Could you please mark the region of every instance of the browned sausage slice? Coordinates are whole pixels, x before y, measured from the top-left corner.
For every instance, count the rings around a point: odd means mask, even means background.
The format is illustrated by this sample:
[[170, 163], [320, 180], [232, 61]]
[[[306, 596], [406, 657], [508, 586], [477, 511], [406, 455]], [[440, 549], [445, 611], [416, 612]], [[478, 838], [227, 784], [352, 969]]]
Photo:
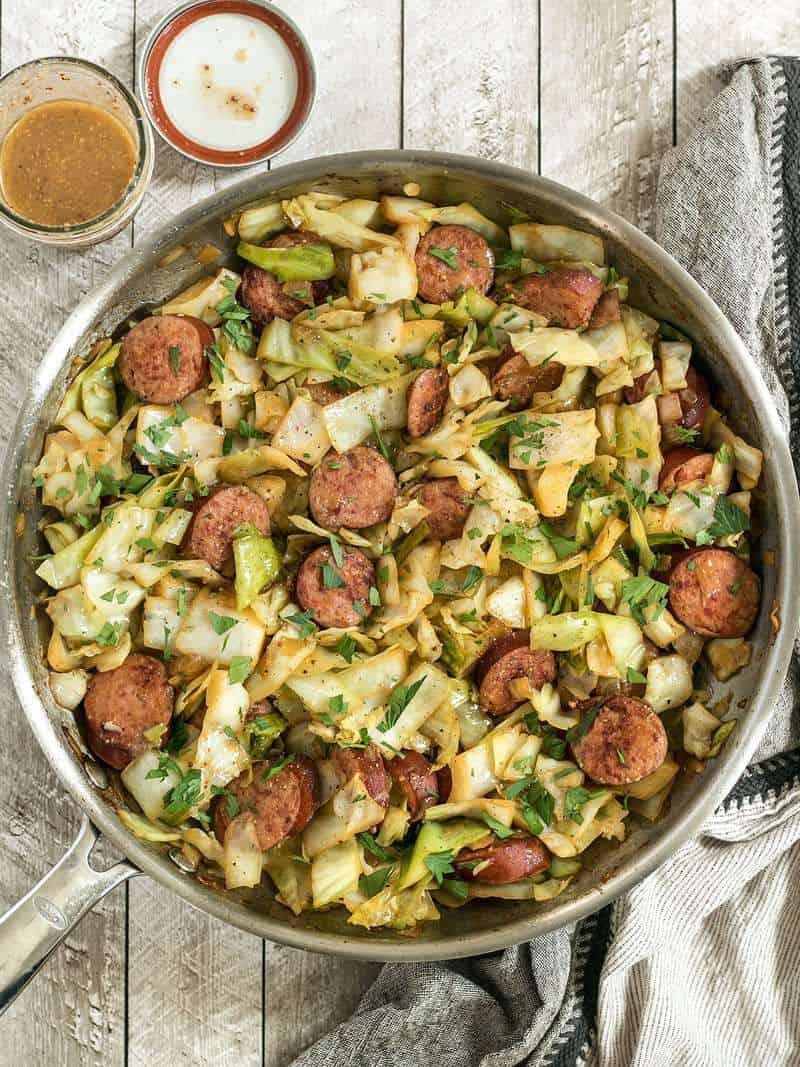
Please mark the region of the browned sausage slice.
[[472, 288], [483, 294], [491, 287], [494, 275], [494, 256], [490, 247], [482, 236], [470, 228], [459, 225], [444, 225], [433, 228], [420, 239], [415, 256], [418, 278], [418, 291], [421, 299], [437, 304], [458, 299], [466, 290]]
[[143, 735], [145, 731], [160, 724], [170, 727], [173, 712], [174, 692], [167, 679], [167, 672], [163, 663], [151, 656], [132, 652], [120, 666], [110, 671], [92, 673], [84, 702], [88, 744], [92, 751], [107, 764], [121, 770], [132, 760], [150, 747]]
[[619, 291], [615, 288], [603, 293], [596, 304], [589, 323], [589, 328], [599, 328], [621, 320], [621, 316], [619, 296]]
[[691, 482], [707, 478], [713, 466], [714, 459], [713, 454], [705, 452], [686, 446], [680, 446], [667, 451], [664, 456], [664, 462], [659, 477], [659, 489], [666, 493], [671, 493], [682, 486]]
[[203, 559], [217, 570], [221, 570], [231, 560], [233, 535], [240, 526], [251, 524], [263, 534], [270, 534], [270, 515], [265, 501], [253, 491], [243, 486], [225, 486], [216, 489], [198, 503], [182, 543], [183, 554], [188, 558]]
[[309, 506], [314, 519], [327, 529], [347, 528], [360, 529], [389, 519], [393, 509], [397, 490], [396, 477], [391, 466], [383, 456], [372, 448], [360, 446], [342, 454], [332, 453], [326, 456], [312, 474], [309, 486]]
[[429, 512], [426, 519], [432, 539], [444, 541], [460, 537], [469, 511], [469, 505], [465, 500], [465, 494], [456, 477], [431, 480], [423, 485], [419, 498], [420, 502]]
[[647, 703], [636, 698], [617, 694], [607, 698], [595, 714], [588, 729], [581, 739], [572, 746], [574, 756], [582, 770], [594, 781], [602, 785], [621, 786], [638, 781], [652, 773], [665, 761], [668, 747], [667, 734], [660, 718]]
[[531, 836], [521, 834], [498, 841], [479, 849], [461, 851], [453, 864], [460, 877], [480, 883], [496, 885], [510, 884], [534, 876], [547, 868], [550, 862], [550, 854], [541, 841]]
[[[281, 283], [275, 275], [249, 263], [243, 270], [239, 296], [240, 301], [250, 312], [254, 326], [261, 328], [276, 318], [291, 320], [307, 308], [312, 300], [314, 305], [322, 303], [330, 291], [330, 284], [326, 279], [310, 283], [298, 282]], [[295, 231], [281, 234], [265, 243], [265, 247], [283, 248], [306, 244], [326, 244], [318, 235], [304, 231]], [[302, 299], [293, 293], [303, 294]]]
[[151, 403], [170, 404], [181, 400], [207, 383], [209, 374], [205, 348], [213, 343], [213, 334], [210, 328], [200, 320], [189, 316], [164, 315], [146, 318], [134, 326], [123, 339], [117, 364], [122, 381], [137, 396]]
[[730, 638], [743, 636], [750, 630], [758, 614], [760, 598], [760, 585], [758, 577], [745, 562], [729, 550], [708, 547], [688, 553], [672, 568], [669, 584], [669, 596], [671, 611], [684, 625], [705, 636]]
[[403, 791], [408, 803], [408, 808], [412, 819], [420, 818], [427, 807], [438, 802], [439, 790], [437, 775], [429, 761], [421, 754], [415, 751], [409, 751], [401, 757], [390, 760], [387, 765], [390, 775]]
[[708, 383], [703, 375], [690, 366], [687, 370], [686, 377], [687, 387], [679, 392], [680, 403], [683, 414], [679, 424], [688, 429], [696, 428], [702, 425], [710, 403], [710, 395]]
[[407, 397], [407, 429], [410, 437], [417, 438], [429, 433], [441, 419], [448, 396], [449, 378], [447, 371], [443, 366], [424, 370], [416, 377], [409, 387]]
[[442, 766], [436, 773], [438, 790], [441, 803], [448, 802], [452, 788], [452, 772], [450, 766]]
[[332, 757], [344, 782], [348, 781], [357, 775], [360, 776], [368, 793], [373, 800], [384, 808], [389, 807], [390, 781], [382, 755], [376, 745], [370, 745], [363, 749], [353, 748], [336, 748]]
[[502, 299], [509, 300], [517, 305], [545, 316], [550, 326], [558, 326], [570, 329], [587, 326], [593, 311], [603, 291], [602, 282], [589, 271], [567, 268], [559, 268], [542, 274], [534, 273], [521, 276], [507, 286], [502, 295]]
[[370, 587], [375, 585], [375, 571], [372, 563], [363, 552], [354, 548], [342, 548], [342, 566], [337, 565], [330, 546], [323, 545], [313, 551], [302, 564], [297, 575], [295, 590], [298, 601], [304, 610], [310, 611], [315, 621], [322, 627], [355, 627], [371, 613], [372, 607], [369, 601]]
[[513, 407], [525, 407], [530, 404], [535, 392], [551, 392], [560, 385], [564, 374], [564, 366], [556, 361], [533, 367], [521, 353], [517, 353], [509, 343], [501, 351], [498, 363], [492, 376], [492, 390], [497, 399], [513, 401]]
[[[289, 837], [302, 831], [317, 810], [321, 797], [319, 777], [314, 761], [305, 755], [297, 754], [292, 756], [291, 761], [269, 777], [270, 771], [276, 765], [263, 761], [254, 762], [251, 768], [228, 785], [227, 790], [235, 799], [240, 811], [252, 813], [255, 817], [259, 847], [265, 851]], [[220, 796], [215, 803], [213, 821], [215, 834], [220, 843], [224, 843], [225, 832], [232, 819], [227, 796]]]
[[514, 632], [494, 642], [476, 665], [475, 676], [479, 686], [479, 705], [492, 716], [499, 716], [507, 713], [525, 700], [514, 697], [508, 683], [518, 678], [528, 678], [535, 689], [554, 681], [557, 674], [555, 657], [550, 650], [532, 650], [529, 646], [529, 631], [523, 630]]

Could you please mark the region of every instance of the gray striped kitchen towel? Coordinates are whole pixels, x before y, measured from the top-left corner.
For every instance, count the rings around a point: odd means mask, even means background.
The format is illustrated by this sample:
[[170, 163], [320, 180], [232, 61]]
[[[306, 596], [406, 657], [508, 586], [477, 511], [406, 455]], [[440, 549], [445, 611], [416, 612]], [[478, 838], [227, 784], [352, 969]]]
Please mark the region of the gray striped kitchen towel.
[[[646, 1067], [776, 1067], [800, 1064], [800, 771], [796, 662], [754, 763], [697, 838], [621, 900], [579, 924], [502, 952], [470, 960], [385, 966], [352, 1018], [306, 1051], [293, 1067]], [[772, 58], [750, 61], [728, 70], [729, 84], [705, 114], [693, 136], [664, 158], [659, 187], [657, 238], [711, 294], [739, 332], [769, 384], [797, 456], [800, 439], [800, 322], [800, 59]]]

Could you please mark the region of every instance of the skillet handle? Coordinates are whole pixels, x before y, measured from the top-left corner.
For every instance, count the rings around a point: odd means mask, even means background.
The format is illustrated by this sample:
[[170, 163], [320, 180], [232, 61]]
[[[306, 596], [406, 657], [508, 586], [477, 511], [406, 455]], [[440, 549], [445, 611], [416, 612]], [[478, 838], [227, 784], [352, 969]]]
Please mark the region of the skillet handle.
[[77, 837], [65, 855], [31, 890], [0, 919], [0, 1017], [61, 942], [73, 929], [83, 916], [114, 887], [140, 872], [136, 867], [124, 860], [103, 871], [96, 871], [89, 864], [89, 854], [99, 836], [98, 832], [84, 815]]

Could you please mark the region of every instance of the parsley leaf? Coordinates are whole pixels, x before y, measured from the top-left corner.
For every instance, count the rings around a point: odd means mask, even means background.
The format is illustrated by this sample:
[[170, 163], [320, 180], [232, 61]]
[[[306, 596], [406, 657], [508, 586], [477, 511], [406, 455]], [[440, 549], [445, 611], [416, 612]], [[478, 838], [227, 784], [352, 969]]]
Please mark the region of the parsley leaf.
[[708, 527], [706, 532], [713, 538], [719, 538], [749, 530], [750, 522], [748, 515], [740, 508], [734, 504], [725, 496], [720, 496], [717, 500], [712, 524]]
[[169, 353], [169, 357], [170, 365], [173, 376], [177, 377], [179, 368], [181, 352], [180, 347], [176, 346], [170, 346], [168, 351]]
[[310, 611], [304, 612], [296, 612], [286, 618], [298, 627], [300, 639], [304, 639], [310, 637], [316, 630], [316, 625], [312, 620]]
[[454, 270], [458, 269], [460, 265], [457, 256], [458, 249], [453, 246], [446, 248], [433, 246], [428, 249], [428, 254], [438, 259], [446, 264], [450, 269]]
[[353, 657], [356, 651], [357, 646], [355, 641], [350, 634], [344, 634], [337, 643], [336, 648], [336, 652], [344, 658], [348, 663], [352, 663]]
[[389, 863], [393, 860], [393, 856], [377, 842], [375, 838], [371, 833], [364, 831], [356, 835], [359, 842], [366, 851], [374, 855], [379, 859]]
[[327, 561], [322, 564], [322, 572], [323, 588], [328, 589], [337, 589], [346, 587], [346, 582], [331, 564]]
[[373, 897], [383, 889], [388, 879], [392, 869], [391, 865], [384, 867], [379, 867], [369, 874], [361, 876], [359, 880], [359, 888], [364, 895], [368, 898]]
[[236, 655], [232, 657], [228, 670], [229, 680], [231, 684], [237, 684], [242, 682], [248, 677], [252, 670], [252, 665], [250, 657], [241, 655]]
[[221, 615], [213, 611], [208, 611], [209, 620], [214, 631], [217, 635], [221, 636], [225, 634], [237, 624], [238, 620], [228, 616]]
[[654, 621], [660, 615], [666, 604], [669, 588], [665, 583], [660, 582], [645, 575], [623, 580], [621, 584], [622, 601], [630, 605], [634, 617], [641, 626], [647, 623], [642, 610], [649, 605], [657, 605], [657, 610], [653, 617], [650, 621]]
[[420, 679], [408, 686], [402, 685], [396, 687], [390, 697], [387, 713], [378, 725], [378, 730], [384, 733], [389, 731], [396, 723], [405, 709], [419, 690], [428, 676], [424, 674]]
[[293, 759], [293, 754], [288, 754], [275, 762], [266, 770], [262, 776], [262, 781], [268, 781], [279, 774]]
[[540, 523], [537, 528], [551, 544], [556, 554], [557, 560], [562, 560], [568, 557], [577, 551], [577, 544], [576, 540], [567, 538], [560, 534], [545, 523]]
[[487, 813], [483, 813], [483, 820], [496, 836], [502, 840], [512, 835], [512, 830]]
[[479, 586], [483, 578], [483, 573], [480, 567], [476, 565], [471, 565], [468, 569], [462, 585], [462, 592], [467, 593]]
[[452, 863], [454, 856], [453, 850], [447, 850], [439, 852], [433, 853], [425, 857], [425, 865], [431, 873], [440, 887], [443, 881], [444, 875], [454, 873], [454, 869]]

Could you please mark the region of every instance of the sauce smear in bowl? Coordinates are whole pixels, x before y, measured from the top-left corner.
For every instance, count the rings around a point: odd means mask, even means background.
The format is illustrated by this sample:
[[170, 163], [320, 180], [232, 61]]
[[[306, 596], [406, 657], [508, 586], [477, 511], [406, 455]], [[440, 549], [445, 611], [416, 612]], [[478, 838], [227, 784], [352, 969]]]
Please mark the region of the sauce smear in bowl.
[[137, 152], [133, 139], [120, 121], [103, 108], [87, 102], [65, 99], [42, 104], [25, 113], [6, 135], [0, 150], [0, 181], [4, 198], [12, 211], [38, 225], [51, 226], [75, 225], [101, 216], [122, 198], [134, 174]]

